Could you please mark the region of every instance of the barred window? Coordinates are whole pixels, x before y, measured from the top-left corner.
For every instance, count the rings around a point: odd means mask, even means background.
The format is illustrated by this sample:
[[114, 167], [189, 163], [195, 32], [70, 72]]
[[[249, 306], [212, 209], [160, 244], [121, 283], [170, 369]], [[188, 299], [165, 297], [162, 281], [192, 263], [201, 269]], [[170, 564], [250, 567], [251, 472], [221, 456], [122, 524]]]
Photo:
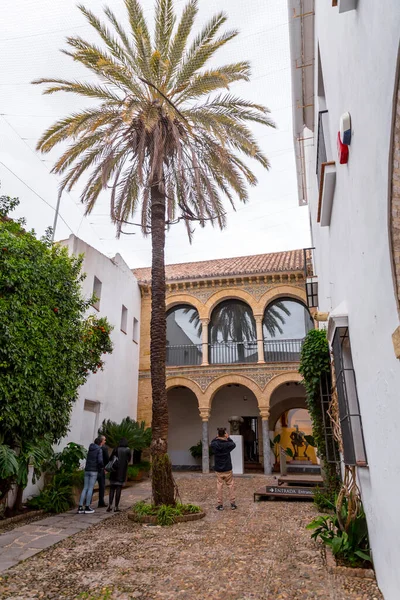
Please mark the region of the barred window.
[[333, 350], [339, 408], [339, 412], [342, 434], [344, 463], [348, 465], [367, 466], [367, 459], [357, 392], [356, 379], [353, 365], [350, 341], [349, 336], [349, 328], [347, 326], [336, 328], [332, 344]]

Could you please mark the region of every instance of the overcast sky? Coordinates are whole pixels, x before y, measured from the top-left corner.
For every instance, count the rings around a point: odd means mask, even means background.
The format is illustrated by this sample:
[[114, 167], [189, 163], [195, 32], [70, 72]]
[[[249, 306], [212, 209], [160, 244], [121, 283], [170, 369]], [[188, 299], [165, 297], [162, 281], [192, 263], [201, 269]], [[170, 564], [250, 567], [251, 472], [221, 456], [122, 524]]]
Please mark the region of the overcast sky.
[[[298, 207], [296, 177], [291, 127], [290, 55], [289, 50], [287, 2], [283, 0], [200, 0], [200, 10], [197, 23], [199, 27], [218, 10], [225, 10], [229, 16], [227, 28], [240, 28], [240, 35], [215, 56], [220, 64], [246, 59], [250, 60], [252, 67], [252, 81], [231, 86], [231, 92], [268, 106], [277, 125], [277, 131], [256, 125], [254, 130], [264, 151], [270, 159], [272, 167], [268, 173], [253, 165], [259, 180], [258, 186], [250, 190], [250, 203], [238, 206], [236, 214], [227, 204], [228, 225], [224, 233], [209, 226], [204, 229], [196, 228], [193, 242], [189, 245], [183, 225], [176, 225], [167, 233], [167, 263], [184, 262], [271, 252], [310, 246], [307, 207]], [[91, 105], [85, 100], [61, 93], [43, 97], [40, 88], [29, 83], [37, 77], [85, 78], [85, 70], [60, 52], [66, 36], [76, 34], [93, 41], [95, 36], [72, 0], [3, 0], [0, 40], [0, 167], [1, 194], [20, 197], [21, 203], [17, 216], [26, 216], [28, 226], [41, 234], [53, 222], [58, 186], [58, 179], [49, 173], [58, 151], [42, 157], [34, 151], [39, 135], [56, 119]], [[102, 195], [94, 212], [88, 217], [84, 217], [78, 187], [70, 194], [63, 196], [56, 238], [63, 239], [74, 233], [107, 255], [112, 257], [118, 251], [131, 267], [148, 266], [151, 261], [150, 240], [143, 238], [138, 228], [127, 229], [137, 233], [116, 240], [114, 227], [110, 224], [107, 193]], [[108, 0], [109, 4], [124, 23], [126, 19], [122, 0]], [[103, 3], [98, 0], [84, 0], [84, 5], [101, 16]], [[152, 20], [154, 0], [141, 0], [148, 20]], [[185, 1], [175, 0], [177, 10], [181, 11]]]

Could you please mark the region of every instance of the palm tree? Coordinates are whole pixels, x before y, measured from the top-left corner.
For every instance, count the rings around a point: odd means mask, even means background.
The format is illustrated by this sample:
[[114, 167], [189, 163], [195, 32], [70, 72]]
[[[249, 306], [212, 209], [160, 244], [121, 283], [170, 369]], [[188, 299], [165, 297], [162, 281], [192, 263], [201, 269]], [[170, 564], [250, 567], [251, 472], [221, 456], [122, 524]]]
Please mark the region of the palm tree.
[[179, 220], [184, 220], [190, 239], [192, 234], [190, 222], [196, 219], [203, 227], [208, 220], [224, 228], [223, 196], [234, 206], [234, 195], [244, 202], [248, 200], [247, 184], [254, 186], [257, 182], [245, 159], [253, 158], [267, 170], [269, 165], [247, 124], [254, 122], [271, 127], [268, 108], [223, 91], [236, 81], [249, 81], [250, 67], [246, 60], [213, 68], [204, 68], [210, 58], [238, 34], [236, 30], [219, 33], [228, 17], [223, 13], [216, 14], [195, 37], [191, 38], [199, 0], [188, 0], [178, 24], [172, 0], [156, 0], [154, 37], [150, 34], [139, 0], [125, 0], [129, 27], [126, 32], [110, 8], [104, 8], [107, 26], [82, 5], [78, 7], [101, 38], [102, 46], [90, 43], [79, 37], [67, 37], [68, 49], [62, 51], [88, 69], [98, 80], [83, 82], [60, 79], [41, 79], [33, 83], [49, 84], [44, 93], [49, 94], [60, 91], [76, 94], [96, 101], [94, 106], [57, 121], [43, 134], [36, 147], [46, 154], [60, 142], [71, 142], [54, 166], [52, 172], [63, 175], [59, 192], [71, 190], [82, 175], [90, 173], [81, 195], [87, 214], [92, 211], [101, 192], [106, 189], [110, 195], [110, 216], [119, 233], [135, 212], [140, 210], [142, 232], [152, 237], [151, 336], [152, 433], [153, 502], [173, 504], [175, 491], [167, 450], [168, 416], [165, 363], [166, 354], [165, 283], [164, 249], [166, 228]]

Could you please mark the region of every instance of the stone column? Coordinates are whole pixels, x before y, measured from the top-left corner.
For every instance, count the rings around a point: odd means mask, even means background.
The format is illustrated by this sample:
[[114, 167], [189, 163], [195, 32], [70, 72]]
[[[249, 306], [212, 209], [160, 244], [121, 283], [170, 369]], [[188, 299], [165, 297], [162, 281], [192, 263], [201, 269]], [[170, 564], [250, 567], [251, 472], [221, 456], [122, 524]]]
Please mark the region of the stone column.
[[272, 473], [271, 460], [270, 438], [269, 431], [269, 410], [265, 409], [264, 410], [260, 410], [262, 419], [263, 448], [264, 462], [264, 474], [269, 475]]
[[202, 327], [202, 366], [208, 366], [208, 331], [209, 319], [207, 318], [203, 318], [201, 319]]
[[202, 422], [202, 473], [210, 473], [209, 462], [209, 436], [208, 419], [203, 419]]
[[263, 319], [263, 315], [255, 315], [256, 326], [257, 338], [258, 362], [258, 363], [265, 364], [264, 355], [263, 332], [263, 328], [262, 323]]

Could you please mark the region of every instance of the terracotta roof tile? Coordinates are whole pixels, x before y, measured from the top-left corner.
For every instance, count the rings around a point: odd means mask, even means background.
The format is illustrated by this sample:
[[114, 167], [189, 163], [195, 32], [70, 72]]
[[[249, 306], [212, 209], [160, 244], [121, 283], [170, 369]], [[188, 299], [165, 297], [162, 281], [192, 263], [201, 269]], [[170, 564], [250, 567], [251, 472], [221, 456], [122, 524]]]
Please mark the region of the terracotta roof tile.
[[[304, 269], [304, 262], [303, 249], [296, 250], [249, 256], [230, 258], [188, 263], [166, 265], [166, 277], [167, 281], [189, 280], [216, 277], [221, 277], [282, 272], [296, 271]], [[145, 284], [151, 282], [151, 268], [139, 268], [132, 270], [139, 282]]]

